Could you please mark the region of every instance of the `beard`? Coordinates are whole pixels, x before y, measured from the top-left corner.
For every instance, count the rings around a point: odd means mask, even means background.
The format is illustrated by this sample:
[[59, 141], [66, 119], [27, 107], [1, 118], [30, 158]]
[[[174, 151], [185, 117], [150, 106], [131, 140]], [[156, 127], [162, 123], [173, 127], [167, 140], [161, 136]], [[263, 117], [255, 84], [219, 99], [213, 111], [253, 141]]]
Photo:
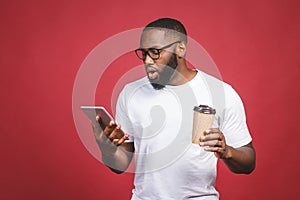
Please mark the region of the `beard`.
[[170, 60], [163, 69], [160, 73], [159, 79], [149, 79], [150, 82], [154, 89], [158, 90], [162, 89], [168, 84], [172, 77], [178, 65], [178, 63], [177, 59], [176, 54], [173, 53], [171, 58], [170, 59]]

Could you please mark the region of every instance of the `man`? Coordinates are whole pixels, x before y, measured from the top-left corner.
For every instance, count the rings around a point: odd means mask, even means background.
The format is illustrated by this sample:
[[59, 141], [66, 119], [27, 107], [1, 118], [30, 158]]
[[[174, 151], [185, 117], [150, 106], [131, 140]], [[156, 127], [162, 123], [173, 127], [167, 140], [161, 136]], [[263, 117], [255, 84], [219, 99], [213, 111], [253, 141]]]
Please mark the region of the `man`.
[[[252, 140], [247, 127], [243, 105], [237, 93], [227, 84], [200, 71], [188, 68], [185, 60], [187, 43], [187, 36], [185, 28], [179, 21], [168, 18], [162, 18], [148, 24], [141, 34], [140, 48], [135, 51], [137, 55], [143, 62], [145, 66], [147, 77], [138, 80], [125, 86], [118, 99], [116, 114], [116, 122], [112, 122], [106, 127], [101, 123], [101, 119], [97, 117], [99, 124], [94, 125], [94, 133], [102, 155], [103, 162], [114, 172], [121, 173], [127, 169], [132, 159], [134, 152], [135, 156], [135, 176], [132, 200], [149, 199], [218, 199], [219, 195], [215, 188], [217, 158], [221, 159], [232, 172], [249, 174], [255, 169], [255, 151], [252, 145]], [[193, 106], [203, 104], [217, 108], [213, 128], [206, 131], [199, 141], [199, 145], [192, 144]]]

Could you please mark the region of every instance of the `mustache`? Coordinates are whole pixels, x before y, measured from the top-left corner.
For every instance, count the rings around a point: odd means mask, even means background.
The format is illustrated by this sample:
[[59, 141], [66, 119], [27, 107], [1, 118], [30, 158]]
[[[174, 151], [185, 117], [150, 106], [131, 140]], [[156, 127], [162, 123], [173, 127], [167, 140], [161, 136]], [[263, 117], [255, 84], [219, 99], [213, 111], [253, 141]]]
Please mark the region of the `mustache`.
[[159, 70], [155, 67], [152, 65], [145, 65], [146, 71], [148, 73], [158, 72]]
[[170, 81], [171, 80], [174, 73], [175, 72], [178, 65], [177, 58], [175, 54], [173, 54], [173, 55], [167, 64], [161, 69], [157, 69], [154, 64], [146, 65], [146, 70], [148, 74], [158, 72], [159, 74], [159, 79], [154, 79], [150, 80], [151, 83], [154, 89], [158, 90], [164, 88]]

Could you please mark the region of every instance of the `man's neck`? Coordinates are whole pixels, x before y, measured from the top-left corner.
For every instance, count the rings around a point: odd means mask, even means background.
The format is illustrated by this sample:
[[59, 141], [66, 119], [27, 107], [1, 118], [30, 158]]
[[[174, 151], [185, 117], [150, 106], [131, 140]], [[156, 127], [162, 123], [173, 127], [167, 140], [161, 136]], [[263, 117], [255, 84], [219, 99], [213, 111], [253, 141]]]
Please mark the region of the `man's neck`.
[[197, 73], [198, 72], [187, 67], [188, 66], [184, 63], [180, 64], [178, 64], [178, 66], [175, 71], [168, 85], [171, 85], [176, 86], [181, 85], [191, 80], [196, 76]]

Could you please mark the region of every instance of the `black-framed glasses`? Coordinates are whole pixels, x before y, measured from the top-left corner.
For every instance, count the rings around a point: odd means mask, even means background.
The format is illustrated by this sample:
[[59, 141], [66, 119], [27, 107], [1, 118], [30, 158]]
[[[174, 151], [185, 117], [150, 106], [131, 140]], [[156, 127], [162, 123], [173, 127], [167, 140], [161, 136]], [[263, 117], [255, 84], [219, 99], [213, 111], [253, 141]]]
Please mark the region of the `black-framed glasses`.
[[160, 55], [161, 51], [172, 46], [173, 45], [177, 43], [179, 43], [182, 41], [177, 41], [162, 47], [158, 49], [156, 48], [150, 48], [147, 50], [140, 48], [136, 49], [135, 52], [138, 58], [142, 60], [145, 60], [147, 55], [148, 55], [154, 60], [156, 60], [160, 58]]

